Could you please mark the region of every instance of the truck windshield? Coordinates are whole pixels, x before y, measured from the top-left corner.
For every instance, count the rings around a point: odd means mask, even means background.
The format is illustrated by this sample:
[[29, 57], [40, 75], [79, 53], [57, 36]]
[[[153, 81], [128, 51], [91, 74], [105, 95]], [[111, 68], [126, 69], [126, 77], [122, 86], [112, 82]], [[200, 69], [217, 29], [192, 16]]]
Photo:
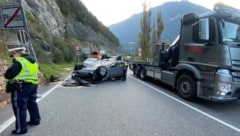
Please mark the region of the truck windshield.
[[240, 25], [235, 23], [224, 21], [222, 21], [221, 29], [222, 28], [223, 43], [228, 44], [230, 43], [231, 45], [231, 43], [240, 44]]

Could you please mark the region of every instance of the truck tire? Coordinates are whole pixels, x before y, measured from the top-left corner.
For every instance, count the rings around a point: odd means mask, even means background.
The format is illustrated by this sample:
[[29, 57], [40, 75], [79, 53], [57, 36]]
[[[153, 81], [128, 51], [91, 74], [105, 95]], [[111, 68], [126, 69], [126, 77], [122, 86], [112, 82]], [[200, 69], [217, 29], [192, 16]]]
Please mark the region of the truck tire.
[[141, 76], [140, 75], [140, 67], [136, 66], [134, 69], [134, 75], [137, 77]]
[[146, 71], [143, 67], [140, 71], [140, 77], [142, 80], [146, 80]]
[[177, 88], [178, 95], [184, 99], [189, 100], [195, 100], [196, 98], [196, 84], [195, 80], [192, 76], [184, 74], [182, 75], [178, 78], [176, 86]]

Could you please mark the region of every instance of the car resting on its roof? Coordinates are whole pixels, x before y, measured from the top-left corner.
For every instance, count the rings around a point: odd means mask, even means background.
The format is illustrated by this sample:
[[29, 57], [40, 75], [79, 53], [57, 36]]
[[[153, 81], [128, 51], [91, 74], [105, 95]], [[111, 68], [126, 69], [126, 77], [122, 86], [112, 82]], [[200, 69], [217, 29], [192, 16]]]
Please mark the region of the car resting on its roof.
[[126, 75], [127, 67], [124, 62], [119, 59], [119, 56], [112, 56], [110, 57], [106, 57], [101, 59], [91, 58], [86, 59], [83, 63], [84, 64], [79, 64], [75, 65], [74, 70], [71, 75], [72, 79], [76, 81], [78, 84], [82, 84], [97, 83], [107, 80], [115, 78], [116, 79], [121, 79], [125, 81], [126, 79]]

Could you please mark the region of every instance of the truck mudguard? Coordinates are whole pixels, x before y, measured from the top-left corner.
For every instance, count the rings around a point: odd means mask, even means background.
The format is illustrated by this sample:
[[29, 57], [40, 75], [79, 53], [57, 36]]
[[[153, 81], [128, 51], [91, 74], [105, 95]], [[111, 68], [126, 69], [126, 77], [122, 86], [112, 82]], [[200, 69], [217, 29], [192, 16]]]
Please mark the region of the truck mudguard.
[[183, 70], [188, 70], [192, 72], [195, 76], [197, 79], [202, 79], [202, 76], [199, 69], [196, 67], [190, 64], [185, 64], [181, 63], [179, 64], [174, 68], [178, 71]]

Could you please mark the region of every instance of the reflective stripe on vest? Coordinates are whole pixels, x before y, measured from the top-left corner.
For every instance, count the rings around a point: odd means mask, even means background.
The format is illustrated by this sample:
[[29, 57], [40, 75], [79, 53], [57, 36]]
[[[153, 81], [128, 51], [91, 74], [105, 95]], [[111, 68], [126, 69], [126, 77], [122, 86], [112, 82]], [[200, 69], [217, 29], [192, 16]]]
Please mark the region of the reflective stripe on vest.
[[15, 59], [21, 64], [22, 68], [20, 72], [14, 79], [15, 80], [22, 80], [26, 82], [28, 82], [34, 84], [38, 84], [38, 67], [37, 63], [33, 63], [29, 62], [26, 58], [22, 57], [16, 57]]
[[125, 63], [123, 62], [118, 63], [120, 64], [120, 67], [125, 67]]

